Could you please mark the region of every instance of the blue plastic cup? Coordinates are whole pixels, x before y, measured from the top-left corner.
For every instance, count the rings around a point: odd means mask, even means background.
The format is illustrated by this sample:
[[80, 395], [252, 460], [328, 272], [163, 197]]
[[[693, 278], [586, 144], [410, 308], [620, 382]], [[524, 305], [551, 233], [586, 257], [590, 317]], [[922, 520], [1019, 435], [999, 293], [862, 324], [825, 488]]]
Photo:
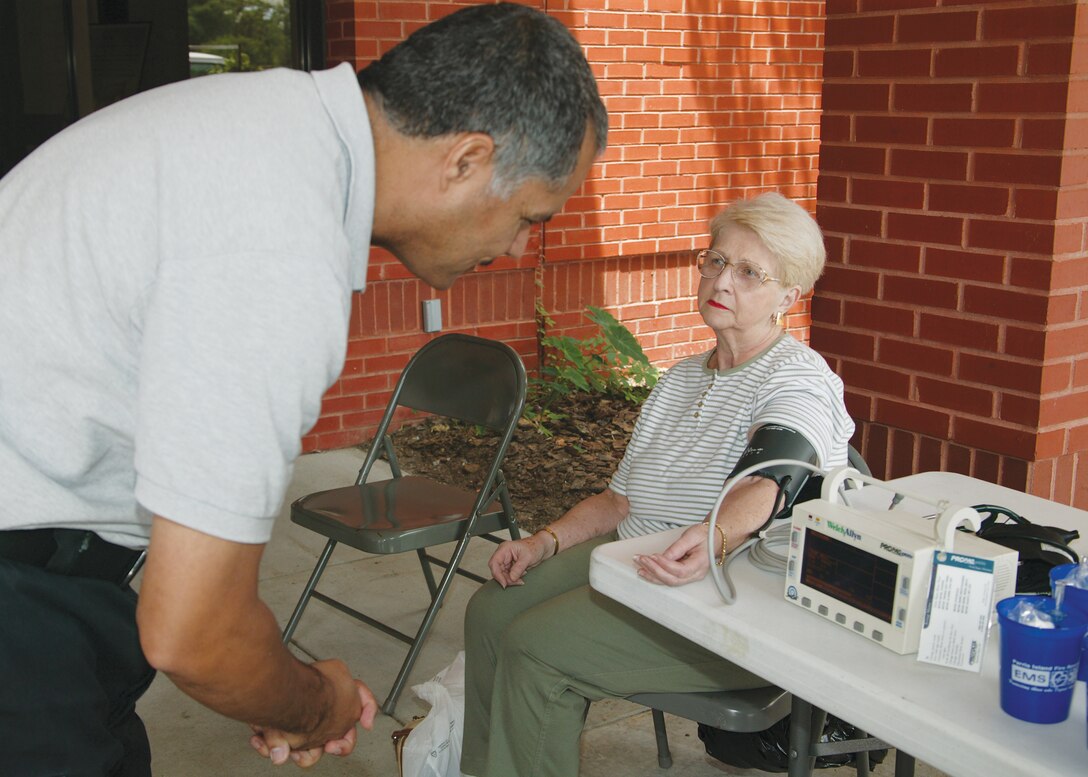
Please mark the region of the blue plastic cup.
[[1077, 608], [1064, 608], [1064, 616], [1057, 619], [1055, 629], [1042, 629], [1020, 623], [1010, 617], [1010, 613], [1020, 601], [1028, 601], [1041, 611], [1053, 613], [1055, 601], [1050, 597], [1021, 595], [1005, 599], [996, 604], [1001, 628], [1001, 680], [1000, 701], [1002, 709], [1013, 717], [1030, 722], [1047, 724], [1062, 722], [1067, 718], [1080, 665], [1083, 641], [1088, 627], [1088, 614]]
[[[1074, 607], [1088, 614], [1088, 589], [1084, 589], [1066, 586], [1063, 601], [1063, 607]], [[1056, 582], [1063, 579], [1078, 565], [1070, 563], [1051, 568], [1050, 573], [1051, 590], [1056, 593]], [[1086, 635], [1084, 649], [1082, 656], [1078, 680], [1088, 681], [1088, 635]]]
[[1078, 678], [1079, 680], [1088, 682], [1088, 632], [1086, 632], [1082, 645], [1081, 663]]

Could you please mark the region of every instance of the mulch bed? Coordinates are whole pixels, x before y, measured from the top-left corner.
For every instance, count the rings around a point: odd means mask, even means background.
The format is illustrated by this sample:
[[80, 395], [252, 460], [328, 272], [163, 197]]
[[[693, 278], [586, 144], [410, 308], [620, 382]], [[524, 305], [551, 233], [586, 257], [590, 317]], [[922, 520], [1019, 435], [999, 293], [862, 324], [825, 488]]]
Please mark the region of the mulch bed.
[[[520, 527], [530, 533], [558, 517], [583, 498], [603, 491], [622, 456], [632, 432], [639, 409], [637, 405], [624, 399], [591, 394], [573, 394], [556, 401], [550, 410], [564, 417], [548, 422], [547, 434], [523, 418], [510, 445], [502, 468], [508, 483]], [[496, 435], [475, 428], [428, 419], [399, 429], [393, 436], [399, 462], [405, 471], [445, 481], [476, 487], [486, 472], [498, 441]]]

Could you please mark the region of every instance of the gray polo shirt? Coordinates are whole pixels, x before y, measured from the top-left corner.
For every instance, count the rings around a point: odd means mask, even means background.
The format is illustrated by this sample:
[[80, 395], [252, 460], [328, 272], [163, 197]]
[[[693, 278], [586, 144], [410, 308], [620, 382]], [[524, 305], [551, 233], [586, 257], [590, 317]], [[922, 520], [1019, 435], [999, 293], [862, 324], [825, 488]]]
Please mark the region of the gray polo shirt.
[[344, 65], [321, 73], [278, 70], [249, 74], [209, 76], [152, 90], [98, 111], [51, 138], [0, 182], [0, 528], [83, 527], [131, 548], [146, 545], [151, 512], [223, 539], [249, 543], [268, 541], [301, 441], [320, 413], [322, 396], [343, 368], [352, 290], [364, 288], [374, 199], [373, 146], [365, 106], [352, 69]]

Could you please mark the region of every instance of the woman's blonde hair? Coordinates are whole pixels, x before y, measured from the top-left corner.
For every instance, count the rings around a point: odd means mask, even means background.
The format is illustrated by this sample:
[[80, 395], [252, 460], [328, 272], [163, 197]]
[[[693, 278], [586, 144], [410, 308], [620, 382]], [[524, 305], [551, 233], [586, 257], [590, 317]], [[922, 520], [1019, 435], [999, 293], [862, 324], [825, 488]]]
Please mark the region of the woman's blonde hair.
[[743, 226], [754, 231], [763, 244], [776, 258], [778, 265], [777, 273], [782, 286], [800, 286], [804, 294], [810, 291], [823, 271], [826, 253], [822, 232], [816, 222], [801, 206], [781, 195], [773, 192], [763, 194], [751, 199], [739, 200], [729, 205], [712, 220], [710, 225], [712, 245], [716, 243], [721, 232], [731, 225]]

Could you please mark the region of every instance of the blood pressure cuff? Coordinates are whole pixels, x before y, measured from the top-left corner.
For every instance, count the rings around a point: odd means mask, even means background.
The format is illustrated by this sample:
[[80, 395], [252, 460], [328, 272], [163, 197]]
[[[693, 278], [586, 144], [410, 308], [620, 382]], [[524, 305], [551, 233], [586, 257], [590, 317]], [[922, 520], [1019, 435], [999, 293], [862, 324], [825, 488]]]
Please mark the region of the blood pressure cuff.
[[1055, 566], [1079, 562], [1079, 554], [1068, 544], [1080, 537], [1078, 530], [1070, 530], [1033, 523], [1008, 508], [996, 505], [982, 504], [973, 507], [981, 516], [985, 516], [977, 533], [981, 538], [1018, 551], [1018, 563], [1016, 593], [1051, 595], [1050, 570]]
[[[777, 424], [766, 424], [756, 430], [730, 476], [763, 462], [778, 459], [792, 459], [816, 465], [818, 457], [816, 451], [805, 437], [794, 429]], [[773, 517], [784, 517], [813, 473], [807, 468], [797, 465], [774, 465], [748, 474], [767, 478], [776, 482], [784, 501], [778, 500], [784, 509]]]

